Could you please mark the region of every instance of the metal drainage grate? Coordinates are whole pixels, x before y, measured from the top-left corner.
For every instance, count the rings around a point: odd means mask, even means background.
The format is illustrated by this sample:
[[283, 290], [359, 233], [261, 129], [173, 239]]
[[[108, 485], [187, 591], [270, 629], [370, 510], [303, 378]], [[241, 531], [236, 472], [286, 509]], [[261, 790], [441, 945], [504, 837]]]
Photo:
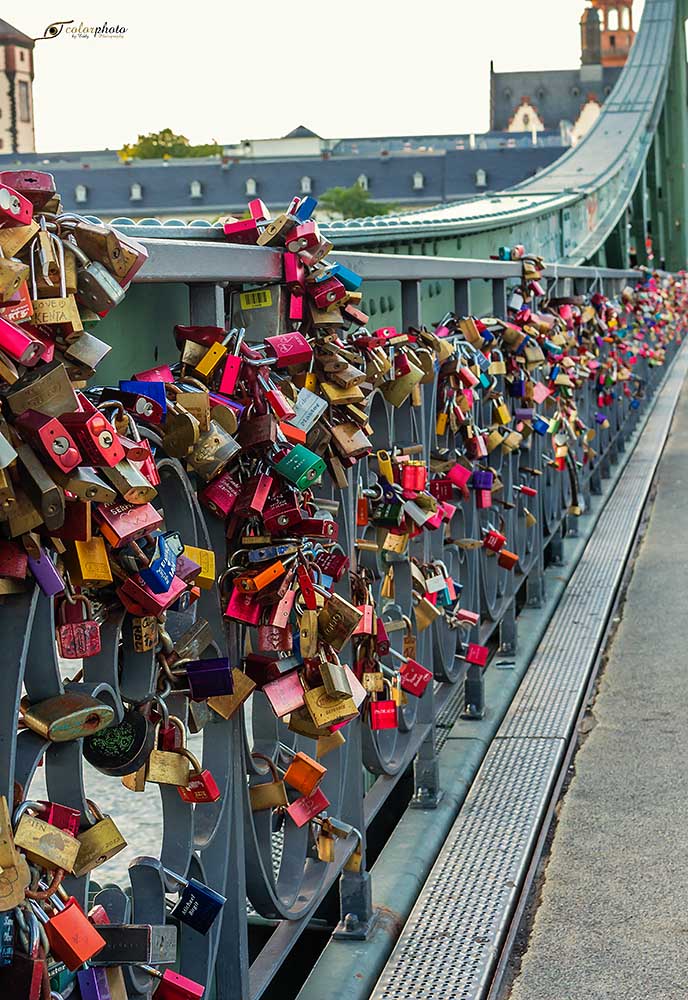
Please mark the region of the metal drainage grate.
[[555, 777], [564, 749], [564, 740], [526, 740], [500, 741], [490, 748], [465, 805], [448, 838], [389, 964], [372, 996], [377, 1000], [412, 997], [416, 1000], [469, 1000], [479, 994], [491, 971], [497, 941], [503, 929], [505, 916], [518, 894], [518, 887], [537, 832], [530, 821], [533, 814], [545, 809], [550, 785]]

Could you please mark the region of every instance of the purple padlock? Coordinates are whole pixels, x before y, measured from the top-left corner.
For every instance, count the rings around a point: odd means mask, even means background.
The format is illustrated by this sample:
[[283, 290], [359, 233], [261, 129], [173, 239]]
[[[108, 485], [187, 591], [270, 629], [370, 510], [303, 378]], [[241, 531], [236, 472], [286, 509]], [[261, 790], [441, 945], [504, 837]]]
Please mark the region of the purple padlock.
[[91, 967], [77, 971], [77, 977], [79, 989], [82, 1000], [111, 1000], [111, 996], [105, 967]]
[[525, 396], [526, 388], [526, 383], [525, 379], [517, 378], [510, 383], [509, 390], [510, 396], [513, 398], [522, 398]]
[[232, 675], [232, 668], [227, 657], [191, 661], [176, 666], [184, 665], [187, 675], [191, 700], [196, 701], [203, 701], [207, 698], [233, 694], [234, 689]]
[[531, 408], [516, 408], [514, 414], [516, 421], [530, 421], [533, 419], [535, 411]]
[[478, 469], [473, 471], [471, 483], [472, 488], [476, 490], [491, 490], [494, 483], [494, 475], [491, 471]]
[[48, 554], [43, 548], [40, 548], [40, 554], [37, 560], [30, 556], [28, 557], [28, 565], [38, 585], [43, 593], [48, 597], [53, 597], [65, 590], [65, 582], [59, 574]]
[[605, 423], [608, 419], [606, 415], [600, 412], [595, 414], [595, 422], [601, 425]]

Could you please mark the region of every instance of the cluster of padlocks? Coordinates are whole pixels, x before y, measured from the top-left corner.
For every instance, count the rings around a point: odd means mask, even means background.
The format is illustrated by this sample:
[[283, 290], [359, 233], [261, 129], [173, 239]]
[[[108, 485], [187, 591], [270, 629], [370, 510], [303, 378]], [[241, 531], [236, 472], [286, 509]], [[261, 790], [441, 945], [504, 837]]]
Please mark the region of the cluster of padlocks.
[[[169, 968], [177, 962], [178, 930], [213, 937], [221, 923], [225, 888], [158, 866], [163, 891], [178, 896], [160, 924], [130, 922], [95, 897], [97, 869], [127, 846], [114, 821], [89, 800], [82, 810], [80, 782], [70, 804], [27, 797], [33, 772], [45, 756], [49, 773], [62, 744], [72, 745], [96, 771], [138, 794], [154, 783], [192, 812], [220, 808], [228, 780], [218, 781], [187, 746], [187, 736], [243, 719], [242, 710], [266, 705], [276, 721], [275, 754], [249, 747], [245, 809], [270, 816], [269, 830], [307, 829], [315, 861], [334, 863], [338, 839], [357, 838], [345, 867], [361, 870], [365, 832], [342, 820], [323, 790], [327, 755], [341, 753], [355, 719], [371, 734], [409, 728], [407, 705], [422, 700], [438, 673], [423, 634], [441, 624], [454, 638], [455, 658], [479, 675], [488, 664], [489, 646], [480, 640], [481, 609], [466, 602], [461, 581], [442, 556], [445, 547], [473, 551], [508, 574], [526, 571], [506, 526], [511, 511], [532, 531], [540, 515], [539, 480], [547, 473], [567, 477], [570, 514], [584, 509], [579, 470], [596, 459], [596, 439], [619, 408], [637, 409], [645, 391], [636, 364], [662, 365], [667, 344], [682, 337], [685, 291], [680, 283], [651, 276], [619, 298], [544, 295], [541, 260], [519, 248], [501, 248], [500, 258], [523, 260], [522, 280], [510, 298], [508, 319], [448, 315], [432, 329], [368, 328], [358, 274], [330, 257], [332, 247], [313, 220], [314, 198], [297, 199], [274, 221], [260, 199], [250, 203], [248, 218], [223, 224], [228, 241], [283, 249], [284, 283], [273, 288], [236, 290], [227, 327], [176, 326], [179, 361], [134, 374], [111, 387], [89, 385], [110, 347], [83, 329], [117, 305], [147, 255], [144, 246], [112, 229], [62, 212], [50, 174], [7, 171], [0, 178], [0, 376], [3, 381], [0, 432], [0, 585], [6, 620], [36, 593], [30, 619], [64, 660], [80, 661], [64, 689], [43, 698], [50, 669], [29, 662], [20, 710], [16, 780], [0, 798], [0, 984], [31, 1000], [57, 990], [89, 1000], [115, 1000], [144, 993], [148, 976], [160, 999], [201, 997], [206, 987]], [[374, 409], [381, 406], [405, 415], [404, 431], [394, 440], [375, 441]], [[470, 505], [481, 514], [472, 537], [453, 537], [458, 513]], [[519, 478], [505, 477], [502, 462], [517, 457]], [[581, 402], [594, 383], [596, 407]]]

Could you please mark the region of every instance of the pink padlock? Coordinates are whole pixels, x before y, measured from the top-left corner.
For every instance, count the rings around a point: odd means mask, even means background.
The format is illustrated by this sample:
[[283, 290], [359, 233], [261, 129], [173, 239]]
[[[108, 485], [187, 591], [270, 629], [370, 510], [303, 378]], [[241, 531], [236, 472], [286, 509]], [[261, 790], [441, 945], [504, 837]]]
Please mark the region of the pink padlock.
[[266, 338], [265, 342], [268, 353], [277, 359], [277, 368], [310, 363], [313, 356], [313, 350], [304, 336], [297, 331], [285, 334], [281, 334]]
[[290, 672], [266, 684], [263, 688], [263, 692], [268, 700], [273, 711], [277, 717], [281, 718], [304, 706], [304, 690], [298, 670], [291, 670]]
[[462, 490], [466, 487], [471, 477], [473, 470], [458, 463], [448, 471], [447, 476], [453, 485]]
[[163, 364], [141, 372], [137, 373], [132, 376], [133, 381], [173, 383], [175, 378], [169, 366], [165, 364]]
[[243, 592], [235, 587], [231, 593], [227, 607], [224, 614], [225, 618], [239, 621], [245, 624], [256, 626], [259, 623], [262, 607], [251, 593]]
[[199, 493], [199, 498], [202, 505], [206, 507], [214, 514], [219, 517], [225, 518], [229, 516], [235, 506], [239, 492], [240, 486], [230, 473], [226, 471], [206, 485]]
[[0, 348], [4, 351], [14, 360], [29, 367], [35, 365], [43, 355], [45, 349], [44, 345], [14, 323], [0, 316]]

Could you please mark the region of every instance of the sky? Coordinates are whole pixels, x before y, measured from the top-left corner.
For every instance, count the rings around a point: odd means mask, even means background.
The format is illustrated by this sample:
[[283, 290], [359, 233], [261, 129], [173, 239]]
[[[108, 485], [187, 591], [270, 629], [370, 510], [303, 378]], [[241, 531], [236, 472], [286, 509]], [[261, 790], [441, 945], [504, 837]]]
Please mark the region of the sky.
[[[498, 70], [573, 68], [580, 60], [579, 22], [586, 0], [552, 0], [535, 7], [507, 0], [347, 0], [346, 4], [301, 5], [283, 0], [196, 0], [193, 4], [146, 0], [3, 0], [2, 18], [32, 37], [42, 36], [51, 22], [74, 20], [69, 28], [122, 26], [127, 32], [106, 38], [62, 33], [36, 43], [34, 92], [37, 150], [118, 148], [141, 134], [169, 127], [197, 143], [281, 136], [302, 123], [324, 137], [482, 132], [489, 126], [489, 59]], [[634, 15], [637, 23], [645, 0], [635, 0]]]

